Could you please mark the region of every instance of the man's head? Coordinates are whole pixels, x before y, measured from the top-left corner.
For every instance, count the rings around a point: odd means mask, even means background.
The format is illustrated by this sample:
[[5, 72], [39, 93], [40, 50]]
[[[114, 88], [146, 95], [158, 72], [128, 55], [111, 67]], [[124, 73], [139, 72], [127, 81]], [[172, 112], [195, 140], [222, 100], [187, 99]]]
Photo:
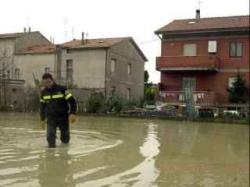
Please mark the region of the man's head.
[[51, 88], [54, 84], [54, 80], [51, 74], [49, 73], [45, 73], [42, 77], [42, 81], [43, 85], [47, 88]]

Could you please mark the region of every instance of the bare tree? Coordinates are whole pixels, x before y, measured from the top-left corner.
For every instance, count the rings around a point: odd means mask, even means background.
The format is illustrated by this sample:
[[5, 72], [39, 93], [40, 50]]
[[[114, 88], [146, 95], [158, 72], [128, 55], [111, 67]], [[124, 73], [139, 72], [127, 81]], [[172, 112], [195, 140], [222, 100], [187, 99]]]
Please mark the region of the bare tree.
[[7, 103], [7, 98], [6, 100], [7, 94], [7, 88], [9, 81], [9, 80], [11, 77], [11, 71], [13, 68], [14, 64], [14, 60], [13, 55], [9, 53], [9, 51], [5, 48], [1, 49], [3, 50], [0, 49], [0, 106], [6, 107]]

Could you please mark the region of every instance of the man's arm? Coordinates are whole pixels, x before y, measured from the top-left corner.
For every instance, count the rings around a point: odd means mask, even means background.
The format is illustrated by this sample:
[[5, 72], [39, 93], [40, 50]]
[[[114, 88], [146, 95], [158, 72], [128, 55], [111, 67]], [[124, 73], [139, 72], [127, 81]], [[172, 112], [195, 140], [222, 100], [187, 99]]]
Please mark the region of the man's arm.
[[67, 91], [65, 91], [65, 98], [68, 102], [70, 105], [70, 114], [76, 114], [77, 110], [77, 104], [75, 99], [72, 94]]
[[40, 102], [40, 117], [41, 121], [44, 121], [46, 118], [46, 104], [41, 95]]

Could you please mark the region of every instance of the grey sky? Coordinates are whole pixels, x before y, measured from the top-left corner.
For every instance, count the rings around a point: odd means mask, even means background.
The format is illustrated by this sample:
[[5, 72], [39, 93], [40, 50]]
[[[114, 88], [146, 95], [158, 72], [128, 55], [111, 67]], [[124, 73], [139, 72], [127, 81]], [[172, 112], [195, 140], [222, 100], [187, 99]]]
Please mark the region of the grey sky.
[[[89, 38], [111, 37], [132, 36], [139, 45], [149, 60], [146, 64], [146, 68], [150, 74], [150, 80], [154, 82], [158, 82], [160, 78], [159, 73], [155, 71], [155, 57], [160, 55], [160, 40], [154, 35], [154, 31], [170, 22], [174, 19], [191, 18], [195, 17], [195, 11], [198, 7], [198, 0], [108, 0], [0, 0], [1, 11], [0, 12], [0, 33], [15, 32], [19, 32], [23, 31], [23, 27], [29, 25], [34, 30], [40, 30], [49, 40], [51, 36], [55, 39], [55, 43], [61, 43], [66, 40], [71, 40], [73, 35], [74, 38], [80, 38], [82, 30], [87, 33]], [[249, 15], [249, 0], [201, 0], [201, 17], [212, 17], [238, 15]]]

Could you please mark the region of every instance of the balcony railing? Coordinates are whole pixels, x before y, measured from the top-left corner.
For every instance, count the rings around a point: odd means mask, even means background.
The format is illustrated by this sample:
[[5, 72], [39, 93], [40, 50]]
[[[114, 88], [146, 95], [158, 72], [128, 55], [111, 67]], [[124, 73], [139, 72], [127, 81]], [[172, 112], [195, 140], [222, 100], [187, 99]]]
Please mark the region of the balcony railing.
[[162, 71], [218, 71], [220, 62], [220, 60], [217, 56], [211, 55], [209, 56], [167, 56], [157, 57], [156, 60], [156, 66], [157, 70]]
[[[160, 91], [157, 96], [157, 100], [171, 104], [181, 104], [185, 105], [184, 92], [182, 91]], [[215, 93], [211, 91], [194, 91], [193, 94], [194, 103], [197, 105], [204, 106], [211, 106], [215, 104]]]

